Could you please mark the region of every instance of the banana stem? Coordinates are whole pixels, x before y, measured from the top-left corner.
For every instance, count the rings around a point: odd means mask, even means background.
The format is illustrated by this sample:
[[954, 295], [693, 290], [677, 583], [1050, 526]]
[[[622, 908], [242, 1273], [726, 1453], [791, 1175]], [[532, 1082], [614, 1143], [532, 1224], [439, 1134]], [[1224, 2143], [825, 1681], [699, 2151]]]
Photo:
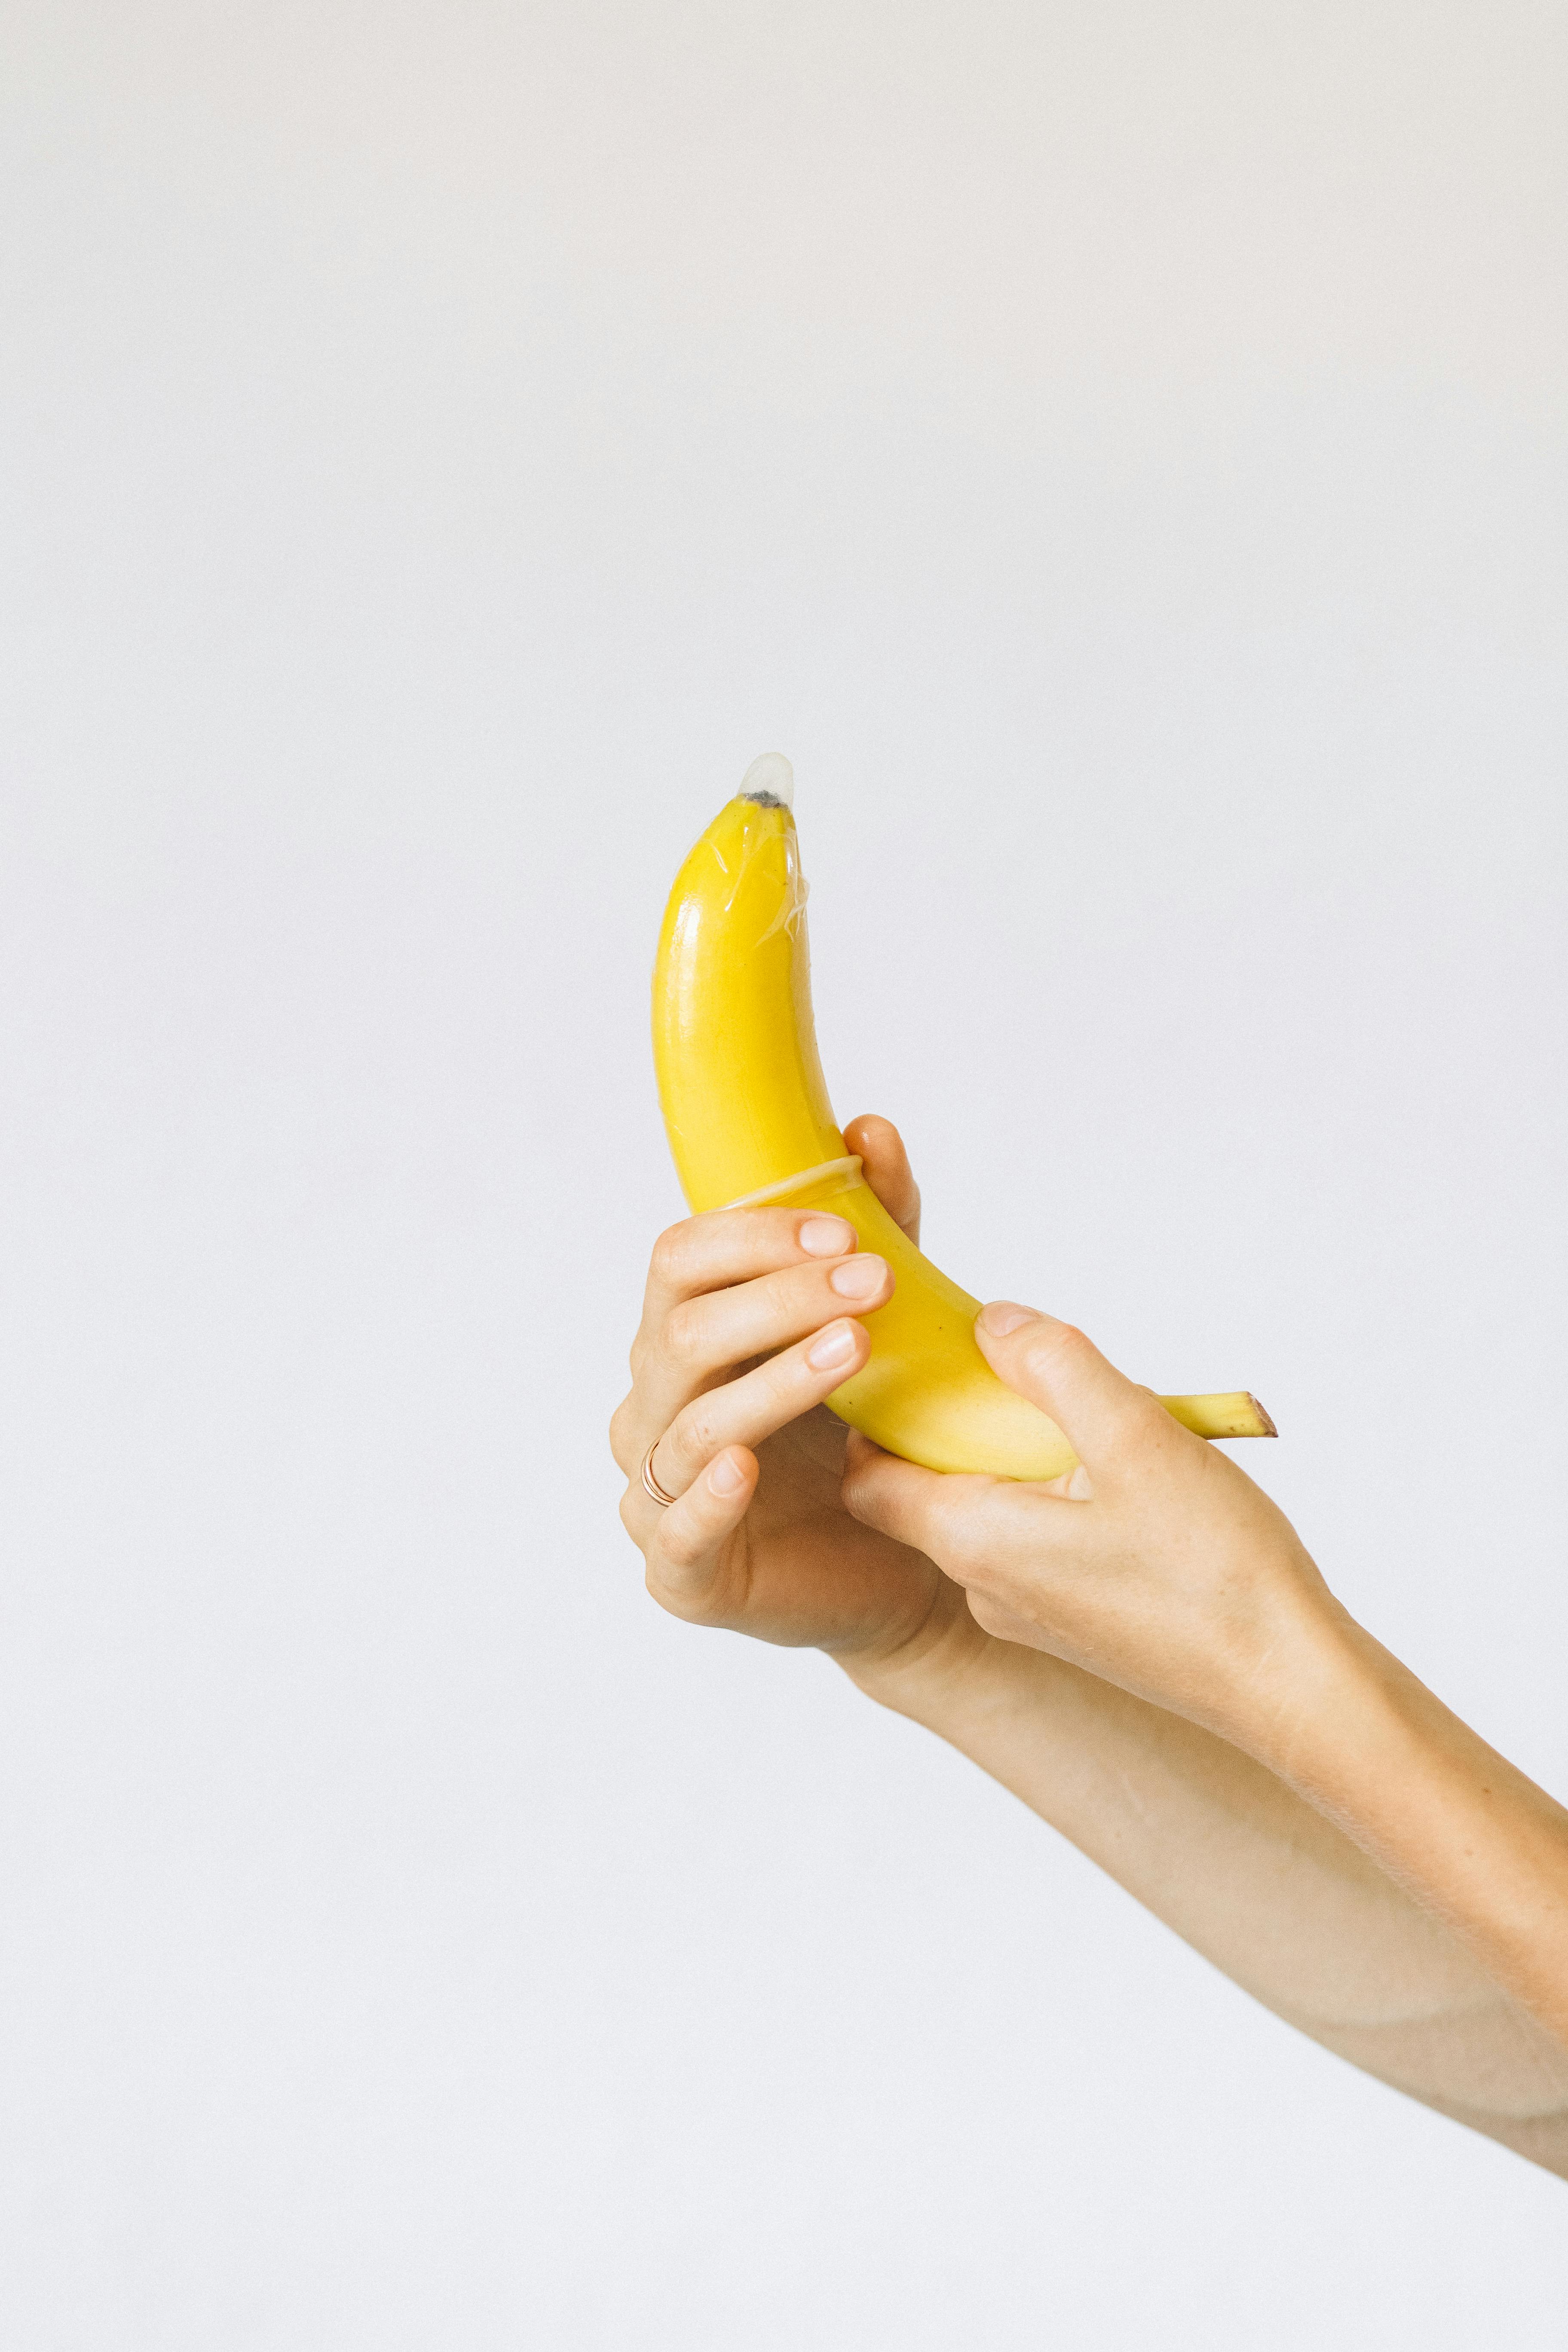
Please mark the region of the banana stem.
[[1249, 1392], [1240, 1391], [1219, 1394], [1162, 1397], [1159, 1401], [1173, 1418], [1186, 1428], [1205, 1438], [1277, 1436], [1277, 1427], [1264, 1407]]

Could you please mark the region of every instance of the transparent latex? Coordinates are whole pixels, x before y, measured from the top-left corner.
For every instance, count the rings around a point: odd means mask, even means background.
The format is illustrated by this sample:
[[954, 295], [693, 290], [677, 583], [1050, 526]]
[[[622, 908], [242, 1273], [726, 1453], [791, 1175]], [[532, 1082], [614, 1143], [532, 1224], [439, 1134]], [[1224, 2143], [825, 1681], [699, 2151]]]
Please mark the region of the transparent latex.
[[739, 789], [739, 795], [763, 803], [793, 808], [795, 783], [793, 767], [786, 756], [777, 752], [767, 752], [753, 760], [743, 775]]

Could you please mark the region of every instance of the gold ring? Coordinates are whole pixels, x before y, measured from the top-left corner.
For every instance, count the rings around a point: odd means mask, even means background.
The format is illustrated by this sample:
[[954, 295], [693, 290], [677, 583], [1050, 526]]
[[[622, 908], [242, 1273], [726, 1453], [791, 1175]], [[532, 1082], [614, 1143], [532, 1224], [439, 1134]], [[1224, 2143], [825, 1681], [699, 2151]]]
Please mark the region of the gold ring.
[[674, 1504], [679, 1498], [666, 1492], [658, 1483], [652, 1468], [652, 1457], [659, 1441], [657, 1437], [645, 1454], [641, 1466], [641, 1482], [647, 1493], [661, 1507], [668, 1507]]

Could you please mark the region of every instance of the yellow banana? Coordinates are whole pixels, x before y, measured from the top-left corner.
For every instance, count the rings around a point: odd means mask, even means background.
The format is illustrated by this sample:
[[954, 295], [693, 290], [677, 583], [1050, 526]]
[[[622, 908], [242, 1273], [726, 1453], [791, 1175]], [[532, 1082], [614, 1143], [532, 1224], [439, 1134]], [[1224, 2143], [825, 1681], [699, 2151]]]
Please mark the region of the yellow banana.
[[[653, 1035], [658, 1084], [672, 1155], [692, 1212], [770, 1200], [831, 1208], [853, 1225], [863, 1247], [887, 1259], [897, 1281], [890, 1302], [864, 1318], [873, 1343], [868, 1365], [827, 1399], [835, 1412], [891, 1452], [936, 1470], [1047, 1480], [1071, 1467], [1077, 1456], [1057, 1423], [995, 1378], [980, 1351], [972, 1330], [980, 1302], [958, 1287], [908, 1240], [864, 1181], [834, 1118], [818, 1056], [810, 995], [805, 886], [791, 806], [793, 772], [781, 755], [764, 755], [692, 849], [674, 883], [661, 930], [653, 981]], [[1275, 1434], [1269, 1417], [1248, 1393], [1161, 1399], [1174, 1418], [1207, 1438]]]

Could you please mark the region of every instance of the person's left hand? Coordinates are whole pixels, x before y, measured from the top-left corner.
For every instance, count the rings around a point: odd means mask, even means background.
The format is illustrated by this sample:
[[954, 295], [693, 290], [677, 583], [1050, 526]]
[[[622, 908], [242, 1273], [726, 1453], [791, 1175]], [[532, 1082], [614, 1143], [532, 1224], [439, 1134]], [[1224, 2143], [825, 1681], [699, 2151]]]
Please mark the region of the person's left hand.
[[[633, 1385], [611, 1421], [611, 1447], [626, 1479], [622, 1520], [646, 1559], [647, 1589], [663, 1608], [689, 1622], [741, 1632], [774, 1643], [821, 1647], [867, 1689], [893, 1676], [905, 1690], [962, 1673], [988, 1646], [958, 1591], [925, 1557], [851, 1517], [839, 1498], [847, 1429], [823, 1401], [868, 1360], [872, 1339], [851, 1307], [869, 1314], [892, 1292], [893, 1274], [883, 1259], [858, 1252], [854, 1227], [833, 1213], [831, 1200], [821, 1211], [775, 1206], [710, 1213], [675, 1225], [657, 1244], [632, 1360]], [[869, 1114], [845, 1129], [846, 1147], [862, 1158], [866, 1181], [910, 1240], [917, 1238], [921, 1197], [896, 1128]], [[644, 1488], [644, 1465], [677, 1496], [663, 1509]], [[825, 1361], [812, 1361], [819, 1339], [835, 1343]]]
[[1342, 1613], [1284, 1514], [1228, 1457], [1174, 1422], [1153, 1395], [1116, 1370], [1080, 1331], [1047, 1315], [998, 1301], [981, 1311], [975, 1339], [998, 1376], [1055, 1419], [1081, 1457], [1076, 1470], [1047, 1485], [929, 1472], [851, 1435], [843, 1493], [855, 1517], [924, 1553], [967, 1590], [970, 1612], [988, 1633], [1048, 1652], [1248, 1747], [1279, 1726], [1269, 1717], [1299, 1702], [1300, 1668], [1313, 1644], [1297, 1638]]

